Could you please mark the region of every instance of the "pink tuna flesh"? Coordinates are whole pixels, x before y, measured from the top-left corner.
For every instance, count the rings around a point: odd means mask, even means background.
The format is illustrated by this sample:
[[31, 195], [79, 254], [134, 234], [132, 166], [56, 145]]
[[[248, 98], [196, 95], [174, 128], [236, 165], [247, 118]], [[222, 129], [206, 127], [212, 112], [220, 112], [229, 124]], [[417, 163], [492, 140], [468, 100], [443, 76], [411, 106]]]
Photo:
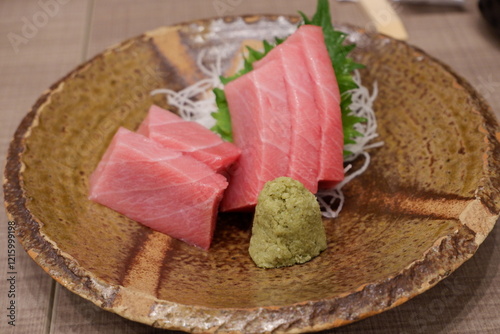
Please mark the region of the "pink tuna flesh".
[[307, 59], [306, 64], [314, 83], [313, 88], [313, 92], [321, 121], [321, 148], [319, 178], [321, 188], [329, 188], [333, 186], [344, 178], [343, 155], [344, 140], [340, 107], [340, 94], [333, 66], [325, 44], [323, 32], [321, 27], [310, 25], [303, 25], [293, 34], [289, 38], [294, 43], [299, 43], [304, 51]]
[[221, 204], [221, 211], [251, 210], [257, 202], [257, 197], [265, 182], [286, 174], [289, 163], [289, 158], [291, 129], [286, 90], [283, 71], [283, 67], [271, 62], [260, 69], [252, 71], [227, 84], [225, 88], [225, 92], [231, 114], [234, 142], [242, 151], [240, 159], [236, 162], [231, 171], [230, 182]]
[[277, 62], [278, 66], [282, 66], [283, 70], [291, 124], [290, 153], [288, 170], [286, 176], [299, 180], [311, 193], [316, 193], [318, 189], [318, 178], [320, 163], [321, 123], [313, 94], [311, 92], [314, 83], [307, 67], [303, 48], [301, 44], [287, 40], [285, 42], [277, 46], [264, 58], [254, 64], [254, 69], [258, 69], [272, 61]]
[[167, 148], [182, 152], [206, 164], [216, 171], [221, 172], [225, 170], [239, 158], [240, 154], [240, 149], [232, 143], [223, 141], [220, 137], [208, 129], [195, 122], [185, 120], [173, 113], [154, 105], [150, 107], [148, 115], [139, 128], [137, 133], [147, 136]]
[[340, 94], [333, 66], [325, 44], [323, 32], [321, 27], [310, 25], [304, 25], [299, 28], [281, 44], [276, 47], [265, 57], [254, 64], [254, 68], [258, 68], [267, 62], [275, 60], [280, 57], [297, 58], [302, 58], [302, 64], [297, 60], [295, 67], [291, 67], [293, 72], [297, 72], [294, 79], [299, 81], [298, 74], [301, 70], [307, 72], [311, 82], [310, 86], [306, 86], [305, 81], [300, 81], [296, 84], [303, 86], [314, 100], [314, 103], [308, 102], [316, 108], [320, 129], [319, 155], [319, 168], [317, 179], [321, 188], [331, 188], [344, 178], [343, 159], [343, 133], [340, 106]]
[[164, 147], [145, 136], [120, 128], [114, 137], [111, 143], [90, 179], [90, 194], [89, 198], [153, 229], [207, 250], [210, 246], [216, 221], [218, 206], [228, 182], [224, 177], [214, 172], [211, 168], [195, 159]]

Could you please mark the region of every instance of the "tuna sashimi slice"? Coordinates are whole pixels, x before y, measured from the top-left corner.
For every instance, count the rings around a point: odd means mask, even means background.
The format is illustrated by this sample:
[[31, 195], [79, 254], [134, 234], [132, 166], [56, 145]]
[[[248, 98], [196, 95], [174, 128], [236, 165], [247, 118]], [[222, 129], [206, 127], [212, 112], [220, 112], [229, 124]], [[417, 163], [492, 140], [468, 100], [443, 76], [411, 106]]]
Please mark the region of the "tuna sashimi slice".
[[221, 211], [250, 210], [256, 205], [258, 195], [266, 182], [286, 174], [288, 169], [291, 129], [285, 83], [283, 79], [283, 68], [274, 62], [270, 63], [258, 70], [252, 71], [225, 85], [225, 91], [231, 115], [234, 142], [242, 151], [240, 158], [231, 169], [230, 182], [221, 204]]
[[301, 44], [288, 39], [283, 43], [277, 46], [264, 58], [253, 65], [255, 70], [272, 61], [276, 61], [283, 69], [291, 123], [290, 153], [289, 167], [286, 175], [301, 182], [311, 193], [316, 193], [318, 189], [318, 177], [320, 165], [321, 122], [313, 94], [314, 84], [308, 70], [304, 53]]
[[182, 152], [208, 165], [215, 170], [219, 172], [223, 171], [236, 161], [241, 153], [238, 147], [231, 143], [223, 141], [220, 137], [208, 129], [195, 122], [185, 120], [171, 112], [152, 104], [149, 110], [148, 115], [139, 128], [137, 133], [147, 136], [165, 147]]
[[204, 249], [209, 249], [214, 230], [218, 206], [227, 183], [226, 179], [206, 165], [193, 158], [172, 150], [167, 149], [145, 136], [120, 128], [115, 135], [111, 143], [90, 179], [90, 199], [114, 210], [153, 229]]
[[319, 178], [321, 188], [329, 188], [333, 186], [344, 178], [343, 155], [344, 142], [340, 105], [340, 94], [334, 70], [324, 39], [324, 35], [321, 27], [310, 25], [302, 25], [296, 32], [289, 37], [290, 41], [294, 43], [300, 43], [308, 60], [306, 64], [312, 78], [315, 83], [313, 91], [321, 121], [321, 148]]
[[[295, 72], [305, 69], [313, 82], [308, 88], [304, 82], [299, 83], [304, 89], [308, 89], [314, 100], [314, 104], [317, 110], [321, 133], [318, 181], [322, 188], [328, 188], [333, 186], [344, 178], [343, 159], [343, 133], [340, 106], [340, 95], [335, 73], [324, 39], [322, 28], [314, 25], [302, 25], [280, 45], [271, 50], [263, 59], [253, 64], [255, 69], [270, 61], [273, 61], [281, 57], [303, 58], [302, 69], [297, 61]], [[286, 48], [296, 53], [286, 52], [276, 52], [282, 48]]]

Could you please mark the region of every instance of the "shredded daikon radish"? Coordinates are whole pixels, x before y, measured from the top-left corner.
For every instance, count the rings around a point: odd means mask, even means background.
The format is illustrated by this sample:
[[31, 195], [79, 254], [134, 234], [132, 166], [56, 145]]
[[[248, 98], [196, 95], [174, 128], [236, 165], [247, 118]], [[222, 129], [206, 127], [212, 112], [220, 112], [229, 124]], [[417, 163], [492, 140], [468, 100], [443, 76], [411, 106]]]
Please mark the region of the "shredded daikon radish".
[[373, 109], [373, 105], [378, 93], [377, 82], [374, 83], [372, 93], [362, 84], [359, 71], [355, 71], [354, 76], [354, 80], [358, 86], [358, 88], [351, 90], [352, 96], [352, 101], [350, 108], [352, 111], [352, 115], [365, 118], [367, 122], [355, 124], [355, 129], [360, 132], [363, 136], [355, 138], [356, 143], [345, 145], [345, 150], [352, 152], [349, 156], [344, 158], [344, 162], [348, 163], [353, 161], [363, 155], [364, 163], [358, 170], [352, 170], [352, 165], [348, 165], [345, 170], [345, 176], [344, 180], [331, 189], [325, 190], [320, 190], [316, 195], [320, 204], [323, 216], [327, 218], [336, 218], [342, 209], [345, 200], [342, 188], [353, 179], [363, 173], [368, 167], [370, 163], [370, 156], [367, 150], [377, 147], [382, 146], [383, 142], [379, 141], [372, 144], [373, 140], [378, 137], [376, 116]]
[[[356, 143], [345, 145], [345, 149], [353, 153], [344, 159], [346, 163], [351, 162], [361, 156], [365, 159], [362, 165], [358, 170], [352, 170], [352, 165], [348, 165], [345, 169], [346, 174], [344, 180], [331, 189], [319, 191], [316, 195], [321, 207], [323, 216], [327, 218], [336, 218], [342, 209], [344, 202], [343, 186], [364, 172], [370, 164], [370, 156], [367, 150], [383, 145], [383, 142], [371, 142], [378, 137], [377, 124], [373, 108], [373, 103], [377, 96], [378, 91], [376, 82], [373, 87], [372, 93], [362, 84], [359, 72], [355, 70], [354, 79], [359, 87], [352, 90], [352, 103], [350, 107], [353, 115], [365, 118], [367, 122], [355, 124], [355, 129], [364, 135], [355, 139]], [[198, 56], [197, 65], [200, 71], [207, 77], [177, 92], [169, 89], [157, 89], [151, 92], [152, 95], [165, 93], [168, 104], [176, 108], [180, 116], [184, 119], [197, 122], [210, 129], [216, 122], [211, 115], [217, 108], [212, 88], [224, 88], [219, 78], [223, 73], [221, 63], [221, 56], [216, 56], [215, 63], [205, 66], [203, 61], [207, 50], [203, 50]]]
[[347, 144], [344, 149], [353, 153], [345, 159], [346, 162], [350, 162], [357, 158], [358, 155], [368, 149], [381, 146], [382, 142], [371, 143], [374, 139], [378, 137], [377, 130], [377, 121], [373, 109], [373, 105], [378, 93], [378, 87], [376, 81], [373, 86], [373, 91], [370, 96], [369, 90], [362, 84], [359, 71], [354, 71], [354, 80], [358, 86], [358, 88], [351, 90], [352, 97], [352, 101], [350, 108], [352, 111], [352, 115], [364, 118], [368, 121], [362, 123], [358, 123], [354, 126], [356, 130], [363, 134], [364, 136], [355, 138], [356, 144]]
[[206, 67], [203, 63], [203, 59], [207, 51], [205, 48], [200, 53], [197, 59], [197, 65], [200, 70], [207, 78], [201, 80], [179, 91], [174, 91], [170, 89], [156, 89], [151, 92], [152, 95], [161, 94], [165, 94], [168, 104], [176, 108], [179, 114], [183, 119], [197, 122], [210, 129], [215, 123], [215, 119], [211, 116], [211, 112], [215, 111], [217, 108], [215, 101], [215, 96], [211, 90], [216, 87], [222, 88], [223, 86], [219, 78], [222, 72], [221, 65], [221, 60], [218, 56], [214, 64], [210, 64], [210, 67]]

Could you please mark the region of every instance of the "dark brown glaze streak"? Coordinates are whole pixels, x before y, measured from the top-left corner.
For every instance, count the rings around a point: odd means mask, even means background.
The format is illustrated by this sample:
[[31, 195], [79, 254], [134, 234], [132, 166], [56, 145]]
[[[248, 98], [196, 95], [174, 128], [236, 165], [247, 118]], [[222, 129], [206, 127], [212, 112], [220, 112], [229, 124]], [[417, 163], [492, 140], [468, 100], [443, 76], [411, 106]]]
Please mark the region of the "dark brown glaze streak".
[[[378, 177], [359, 180], [353, 180], [345, 190], [346, 202], [346, 206], [364, 203], [359, 209], [366, 213], [383, 211], [387, 213], [407, 216], [415, 218], [424, 218], [450, 220], [458, 220], [460, 215], [466, 207], [475, 197], [466, 197], [454, 194], [441, 194], [436, 192], [419, 190], [415, 188], [398, 187], [396, 191], [391, 191], [377, 182]], [[370, 192], [363, 191], [366, 187], [370, 187]]]
[[134, 236], [134, 244], [129, 250], [128, 256], [124, 262], [123, 265], [120, 280], [119, 279], [120, 285], [125, 286], [126, 284], [124, 283], [128, 276], [130, 271], [133, 270], [134, 265], [137, 260], [138, 256], [142, 251], [146, 244], [149, 237], [153, 232], [150, 228], [145, 227], [140, 230], [140, 232]]
[[172, 240], [171, 244], [164, 253], [162, 262], [161, 269], [158, 276], [157, 283], [154, 294], [158, 299], [160, 296], [160, 292], [162, 283], [168, 279], [169, 267], [171, 264], [175, 255], [179, 250], [179, 245], [180, 241]]
[[158, 72], [164, 81], [169, 82], [171, 89], [175, 91], [180, 90], [185, 87], [188, 86], [188, 82], [179, 74], [177, 68], [171, 64], [165, 56], [159, 49], [158, 45], [154, 41], [151, 37], [146, 40], [150, 45], [159, 60], [159, 70]]

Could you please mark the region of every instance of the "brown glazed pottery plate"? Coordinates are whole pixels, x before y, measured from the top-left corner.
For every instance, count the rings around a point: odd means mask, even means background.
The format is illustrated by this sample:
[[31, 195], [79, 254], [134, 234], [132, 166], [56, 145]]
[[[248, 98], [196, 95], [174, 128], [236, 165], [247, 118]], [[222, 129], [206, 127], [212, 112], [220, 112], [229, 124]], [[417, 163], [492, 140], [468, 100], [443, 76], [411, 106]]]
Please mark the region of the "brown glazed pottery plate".
[[45, 271], [66, 288], [101, 307], [129, 319], [157, 327], [193, 332], [297, 332], [316, 331], [347, 324], [397, 306], [437, 284], [473, 255], [493, 227], [499, 215], [500, 161], [499, 128], [489, 107], [470, 85], [446, 66], [416, 48], [384, 36], [344, 27], [358, 47], [353, 56], [367, 67], [360, 73], [367, 88], [377, 81], [379, 90], [375, 109], [384, 146], [371, 151], [372, 161], [368, 171], [344, 188], [346, 199], [345, 207], [337, 219], [324, 221], [329, 247], [318, 257], [304, 265], [268, 270], [256, 268], [248, 254], [251, 214], [220, 214], [211, 250], [207, 252], [153, 231], [109, 209], [87, 200], [88, 179], [118, 127], [137, 128], [152, 103], [168, 108], [164, 96], [149, 94], [153, 89], [162, 88], [180, 89], [204, 77], [195, 62], [200, 52], [205, 52], [207, 64], [219, 53], [227, 70], [234, 65], [243, 40], [271, 38], [290, 34], [298, 21], [297, 17], [267, 16], [247, 16], [199, 21], [160, 28], [114, 46], [77, 68], [43, 94], [19, 126], [9, 150], [4, 183], [6, 207], [10, 218], [17, 223], [17, 236], [28, 253]]

